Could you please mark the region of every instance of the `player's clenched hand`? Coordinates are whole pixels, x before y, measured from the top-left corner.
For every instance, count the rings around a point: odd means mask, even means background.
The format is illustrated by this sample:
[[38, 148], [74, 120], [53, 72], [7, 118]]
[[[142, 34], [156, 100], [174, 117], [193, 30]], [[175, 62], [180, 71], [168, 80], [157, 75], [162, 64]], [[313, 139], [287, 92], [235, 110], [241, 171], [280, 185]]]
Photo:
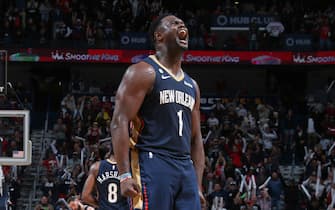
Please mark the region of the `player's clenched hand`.
[[129, 197], [135, 197], [139, 195], [140, 195], [140, 188], [138, 184], [136, 183], [134, 179], [130, 178], [128, 178], [120, 183], [121, 193], [122, 196]]
[[201, 205], [201, 209], [203, 210], [207, 209], [206, 206], [207, 208], [206, 204], [206, 200], [202, 192], [200, 190], [199, 192], [200, 201]]

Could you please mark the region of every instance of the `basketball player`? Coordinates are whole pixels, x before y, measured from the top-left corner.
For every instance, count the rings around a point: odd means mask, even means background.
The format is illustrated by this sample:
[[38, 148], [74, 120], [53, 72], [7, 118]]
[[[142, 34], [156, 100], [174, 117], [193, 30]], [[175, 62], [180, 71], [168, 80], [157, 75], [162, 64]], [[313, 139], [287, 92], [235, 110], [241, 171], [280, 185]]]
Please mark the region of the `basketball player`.
[[[157, 18], [151, 25], [151, 34], [157, 54], [152, 55], [140, 62], [129, 67], [124, 75], [116, 95], [116, 102], [111, 127], [115, 156], [120, 174], [120, 181], [122, 195], [131, 197], [134, 209], [165, 210], [200, 210], [201, 204], [205, 205], [205, 200], [201, 190], [201, 183], [204, 167], [204, 153], [200, 125], [200, 94], [198, 86], [195, 81], [186, 74], [181, 67], [182, 56], [184, 51], [188, 48], [188, 30], [182, 20], [172, 15], [168, 15]], [[134, 128], [132, 134], [130, 143], [128, 130], [130, 121]], [[131, 153], [129, 159], [129, 149]]]
[[129, 210], [128, 202], [126, 197], [121, 196], [120, 189], [119, 177], [117, 166], [113, 154], [113, 149], [110, 149], [110, 153], [107, 159], [96, 162], [91, 166], [88, 177], [85, 182], [82, 192], [82, 201], [87, 204], [91, 205], [99, 210]]

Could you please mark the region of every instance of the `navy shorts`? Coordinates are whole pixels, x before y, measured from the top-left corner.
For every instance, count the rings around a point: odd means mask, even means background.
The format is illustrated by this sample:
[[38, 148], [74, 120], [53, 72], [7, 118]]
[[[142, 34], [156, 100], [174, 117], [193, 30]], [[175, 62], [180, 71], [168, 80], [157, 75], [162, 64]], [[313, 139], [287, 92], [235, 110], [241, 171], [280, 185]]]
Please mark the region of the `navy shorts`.
[[[176, 159], [169, 157], [163, 156], [149, 152], [140, 152], [138, 158], [140, 178], [140, 183], [142, 191], [141, 205], [143, 210], [200, 210], [201, 208], [197, 180], [194, 167], [192, 161], [189, 159]], [[134, 207], [134, 210], [141, 209]]]

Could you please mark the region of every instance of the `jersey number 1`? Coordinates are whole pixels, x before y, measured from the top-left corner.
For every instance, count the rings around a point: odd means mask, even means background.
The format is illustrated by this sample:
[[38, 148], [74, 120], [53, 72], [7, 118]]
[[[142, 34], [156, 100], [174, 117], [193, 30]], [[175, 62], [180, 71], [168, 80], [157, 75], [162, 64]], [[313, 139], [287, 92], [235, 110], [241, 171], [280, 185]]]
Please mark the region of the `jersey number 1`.
[[117, 189], [118, 191], [117, 184], [115, 183], [110, 183], [108, 186], [108, 201], [111, 203], [116, 203], [117, 201]]
[[179, 110], [177, 113], [178, 118], [179, 122], [178, 125], [179, 123], [179, 136], [182, 136], [183, 132], [183, 118], [182, 113], [183, 115], [183, 110]]

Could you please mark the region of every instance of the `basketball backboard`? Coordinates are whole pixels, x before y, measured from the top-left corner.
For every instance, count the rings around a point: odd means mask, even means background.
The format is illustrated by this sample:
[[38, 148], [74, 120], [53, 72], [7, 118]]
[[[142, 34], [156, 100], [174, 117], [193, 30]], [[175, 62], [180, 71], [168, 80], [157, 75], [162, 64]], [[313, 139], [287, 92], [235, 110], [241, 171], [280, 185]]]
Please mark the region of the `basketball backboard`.
[[31, 142], [29, 139], [30, 130], [30, 118], [28, 110], [0, 110], [0, 165], [27, 165], [31, 164], [31, 157], [32, 153]]

